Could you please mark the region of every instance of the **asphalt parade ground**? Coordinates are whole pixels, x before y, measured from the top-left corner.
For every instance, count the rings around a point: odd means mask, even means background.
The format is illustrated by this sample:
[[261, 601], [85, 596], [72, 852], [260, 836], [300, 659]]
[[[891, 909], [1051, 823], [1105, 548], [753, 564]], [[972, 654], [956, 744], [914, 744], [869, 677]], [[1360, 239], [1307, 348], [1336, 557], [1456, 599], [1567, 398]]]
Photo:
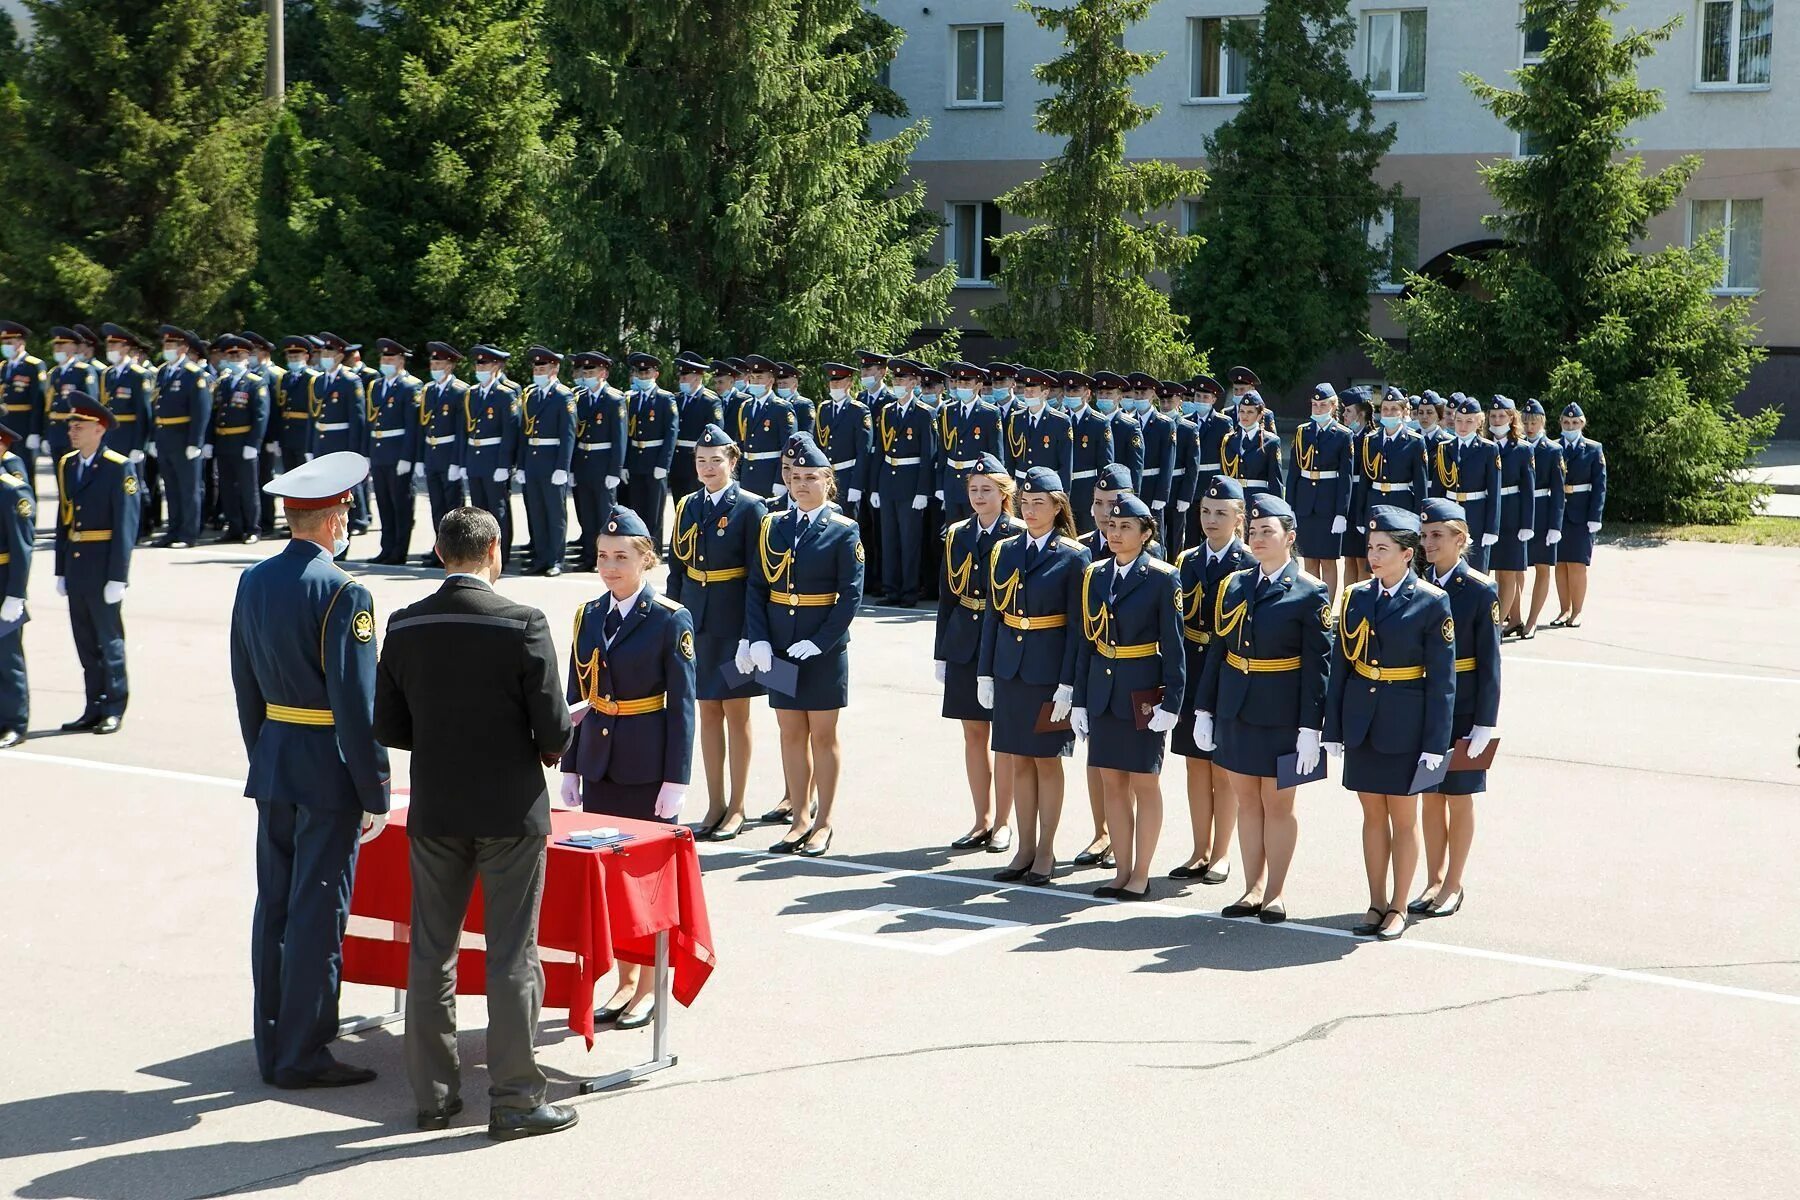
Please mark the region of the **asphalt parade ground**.
[[[929, 1197], [1128, 1195], [1279, 1197], [1792, 1197], [1800, 1188], [1800, 916], [1793, 879], [1800, 829], [1800, 551], [1698, 544], [1602, 545], [1583, 626], [1506, 647], [1500, 756], [1479, 816], [1465, 908], [1383, 945], [1348, 936], [1365, 905], [1357, 802], [1332, 779], [1305, 787], [1285, 927], [1217, 917], [1240, 889], [1164, 879], [1190, 849], [1178, 758], [1164, 772], [1168, 811], [1149, 904], [1119, 904], [1089, 895], [1110, 873], [1069, 869], [1089, 826], [1079, 756], [1073, 761], [1055, 882], [1040, 889], [991, 883], [1007, 856], [945, 849], [971, 823], [958, 729], [938, 716], [928, 612], [866, 609], [855, 625], [836, 840], [827, 859], [769, 856], [775, 825], [701, 849], [719, 966], [694, 1008], [674, 1013], [675, 1068], [611, 1093], [574, 1098], [582, 1123], [568, 1134], [502, 1145], [486, 1139], [481, 1000], [462, 999], [465, 1114], [445, 1133], [416, 1133], [397, 1024], [340, 1041], [338, 1056], [382, 1072], [372, 1086], [282, 1093], [260, 1083], [249, 1043], [253, 821], [226, 663], [230, 605], [239, 571], [285, 544], [265, 544], [138, 553], [126, 606], [132, 696], [123, 731], [110, 738], [53, 733], [82, 709], [79, 671], [45, 548], [30, 589], [34, 737], [0, 765], [0, 1189], [15, 1196], [134, 1200], [269, 1193], [298, 1196]], [[601, 1032], [592, 1053], [547, 1009], [539, 1033], [553, 1100], [569, 1099], [576, 1081], [647, 1058], [650, 1031]], [[597, 576], [503, 580], [503, 592], [544, 609], [564, 650], [575, 606], [599, 592]], [[377, 600], [377, 621], [436, 587], [435, 571], [357, 568]], [[781, 796], [773, 716], [758, 708], [750, 810], [760, 814]], [[350, 986], [344, 1014], [384, 1012], [389, 992]], [[705, 813], [698, 783], [684, 817]]]

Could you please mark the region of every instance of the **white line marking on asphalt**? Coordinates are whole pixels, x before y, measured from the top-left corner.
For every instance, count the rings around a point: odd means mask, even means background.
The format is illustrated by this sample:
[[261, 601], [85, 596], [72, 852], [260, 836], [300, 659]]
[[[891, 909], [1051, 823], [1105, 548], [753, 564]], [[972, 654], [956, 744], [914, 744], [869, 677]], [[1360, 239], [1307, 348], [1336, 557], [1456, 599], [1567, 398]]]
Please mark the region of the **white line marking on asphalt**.
[[16, 750], [12, 753], [19, 759], [56, 765], [86, 768], [107, 772], [139, 775], [154, 778], [216, 786], [229, 786], [241, 790], [245, 784], [242, 779], [225, 778], [130, 764], [121, 764], [104, 761], [39, 753], [31, 750]]
[[[819, 921], [791, 929], [791, 933], [928, 955], [945, 956], [970, 947], [1012, 929], [1025, 928], [1025, 923], [942, 909], [882, 903], [860, 910], [831, 915]], [[972, 932], [945, 940], [926, 942], [905, 938], [893, 932], [883, 935], [849, 932], [842, 927], [874, 917], [883, 918], [883, 922], [920, 915], [976, 927]]]
[[1790, 684], [1800, 684], [1800, 676], [1751, 675], [1685, 670], [1668, 668], [1520, 656], [1508, 656], [1505, 661], [1508, 666], [1517, 663], [1523, 663], [1681, 677], [1711, 679], [1735, 682]]

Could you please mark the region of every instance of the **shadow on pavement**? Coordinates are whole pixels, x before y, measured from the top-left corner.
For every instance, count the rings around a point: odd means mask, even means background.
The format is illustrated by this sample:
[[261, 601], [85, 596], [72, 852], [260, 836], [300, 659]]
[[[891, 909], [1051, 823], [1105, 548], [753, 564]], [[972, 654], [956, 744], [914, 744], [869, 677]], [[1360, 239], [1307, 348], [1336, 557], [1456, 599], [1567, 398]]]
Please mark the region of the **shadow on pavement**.
[[1259, 971], [1337, 961], [1355, 951], [1360, 943], [1348, 938], [1267, 930], [1255, 924], [1202, 917], [1180, 917], [1149, 913], [1112, 921], [1072, 923], [1045, 930], [1030, 943], [1016, 947], [1015, 952], [1040, 953], [1079, 949], [1106, 952], [1154, 953], [1155, 961], [1137, 966], [1138, 972], [1173, 973], [1208, 970]]

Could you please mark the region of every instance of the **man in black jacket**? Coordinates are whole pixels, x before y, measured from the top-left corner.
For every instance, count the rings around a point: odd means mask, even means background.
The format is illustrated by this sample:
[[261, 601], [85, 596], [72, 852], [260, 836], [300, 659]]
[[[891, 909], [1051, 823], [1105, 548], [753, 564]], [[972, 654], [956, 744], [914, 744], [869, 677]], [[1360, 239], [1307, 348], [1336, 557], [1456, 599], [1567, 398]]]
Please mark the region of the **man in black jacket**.
[[411, 751], [412, 806], [408, 818], [413, 897], [406, 1036], [407, 1067], [424, 1129], [443, 1129], [461, 1109], [453, 989], [459, 940], [474, 881], [479, 876], [484, 897], [487, 978], [490, 1135], [499, 1139], [554, 1132], [576, 1124], [574, 1108], [546, 1103], [546, 1078], [534, 1061], [533, 1038], [545, 985], [536, 942], [550, 817], [544, 767], [555, 764], [570, 738], [571, 725], [546, 617], [536, 609], [506, 601], [491, 589], [502, 568], [499, 525], [487, 511], [463, 506], [445, 515], [435, 546], [448, 575], [437, 594], [393, 614], [376, 678], [375, 733], [383, 745]]

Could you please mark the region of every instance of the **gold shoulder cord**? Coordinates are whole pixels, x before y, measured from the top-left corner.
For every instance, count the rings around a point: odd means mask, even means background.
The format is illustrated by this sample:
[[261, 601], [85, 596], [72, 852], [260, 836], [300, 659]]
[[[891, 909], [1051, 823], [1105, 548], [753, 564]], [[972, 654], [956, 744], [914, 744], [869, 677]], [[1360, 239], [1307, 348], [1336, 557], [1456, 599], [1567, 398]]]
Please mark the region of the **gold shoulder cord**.
[[470, 388], [465, 394], [464, 403], [467, 432], [472, 435], [476, 430], [476, 421], [473, 414], [471, 402], [474, 394], [474, 389]]
[[[1013, 610], [1013, 602], [1020, 583], [1022, 568], [1015, 568], [1010, 577], [1003, 581], [998, 576], [999, 555], [1007, 540], [1003, 540], [994, 546], [990, 559], [989, 593], [991, 602], [996, 609], [1003, 611]], [[1020, 604], [1017, 615], [1025, 615]]]
[[1339, 648], [1345, 660], [1352, 663], [1365, 662], [1366, 644], [1370, 631], [1370, 623], [1365, 615], [1355, 629], [1346, 628], [1340, 621]]
[[1313, 471], [1316, 458], [1317, 446], [1316, 442], [1310, 447], [1305, 445], [1303, 437], [1304, 425], [1296, 428], [1294, 440], [1294, 449], [1298, 468], [1304, 472]]
[[537, 415], [530, 402], [531, 393], [535, 393], [537, 385], [533, 385], [529, 392], [522, 400], [521, 409], [523, 421], [522, 436], [528, 438], [536, 435]]
[[678, 503], [675, 518], [674, 530], [671, 541], [671, 548], [677, 560], [685, 565], [691, 565], [695, 556], [696, 542], [699, 531], [698, 521], [683, 533], [683, 515], [692, 496], [683, 496]]
[[591, 705], [599, 697], [598, 677], [600, 669], [600, 651], [597, 646], [585, 661], [579, 657], [580, 633], [587, 606], [584, 604], [578, 609], [575, 622], [571, 653], [575, 668], [577, 689], [582, 699]]
[[1383, 463], [1383, 455], [1377, 451], [1371, 459], [1370, 450], [1376, 440], [1372, 435], [1364, 439], [1363, 445], [1364, 477], [1370, 480], [1378, 481]]
[[1090, 614], [1089, 607], [1090, 582], [1098, 572], [1098, 566], [1093, 566], [1084, 573], [1082, 587], [1082, 612], [1084, 637], [1096, 646], [1108, 640], [1108, 632], [1110, 624], [1110, 610], [1107, 602], [1103, 601], [1097, 614]]
[[1232, 576], [1228, 576], [1221, 581], [1214, 605], [1214, 615], [1213, 636], [1220, 638], [1228, 636], [1238, 629], [1244, 618], [1249, 602], [1248, 596], [1231, 609], [1226, 611], [1224, 605]]
[[1233, 478], [1241, 478], [1240, 474], [1242, 454], [1241, 444], [1237, 458], [1232, 458], [1228, 451], [1232, 437], [1228, 435], [1221, 441], [1220, 448], [1221, 464], [1226, 474]]
[[1437, 462], [1440, 484], [1448, 490], [1459, 490], [1460, 478], [1460, 464], [1446, 464], [1445, 451], [1450, 444], [1449, 440], [1440, 441], [1437, 453]]
[[1007, 432], [1007, 440], [1010, 451], [1015, 460], [1022, 460], [1026, 454], [1028, 438], [1020, 429], [1020, 422], [1016, 412], [1009, 417]]
[[1203, 575], [1195, 581], [1192, 591], [1184, 592], [1178, 578], [1176, 585], [1176, 602], [1185, 623], [1197, 630], [1203, 629], [1202, 609], [1205, 597], [1205, 580]]
[[317, 382], [320, 376], [314, 375], [308, 381], [309, 412], [311, 417], [316, 421], [323, 415], [324, 401], [317, 393]]
[[759, 550], [760, 564], [767, 584], [775, 585], [784, 572], [791, 572], [794, 556], [792, 548], [783, 552], [772, 561], [769, 550], [768, 540], [770, 530], [779, 514], [771, 514], [764, 517], [759, 536]]
[[960, 599], [966, 596], [975, 554], [972, 547], [959, 568], [955, 563], [954, 552], [955, 529], [953, 525], [945, 534], [945, 552], [946, 575], [953, 594]]

